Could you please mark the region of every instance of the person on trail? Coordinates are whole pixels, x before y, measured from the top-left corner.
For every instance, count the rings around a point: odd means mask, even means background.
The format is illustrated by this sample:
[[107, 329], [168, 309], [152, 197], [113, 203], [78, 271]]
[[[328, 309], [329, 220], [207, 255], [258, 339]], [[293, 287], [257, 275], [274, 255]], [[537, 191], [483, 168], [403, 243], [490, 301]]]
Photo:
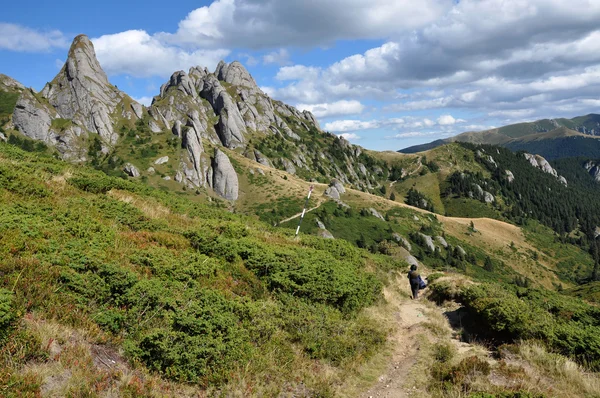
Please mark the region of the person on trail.
[[408, 275], [409, 282], [411, 287], [412, 295], [412, 299], [418, 299], [418, 293], [421, 286], [421, 282], [422, 280], [420, 275], [417, 271], [417, 265], [413, 264], [410, 268]]

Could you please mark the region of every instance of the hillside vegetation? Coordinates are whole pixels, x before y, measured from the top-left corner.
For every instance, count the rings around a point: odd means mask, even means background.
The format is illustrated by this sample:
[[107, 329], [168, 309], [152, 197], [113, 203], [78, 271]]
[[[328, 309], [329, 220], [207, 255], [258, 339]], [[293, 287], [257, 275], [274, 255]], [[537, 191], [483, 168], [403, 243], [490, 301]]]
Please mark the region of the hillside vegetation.
[[[0, 195], [1, 313], [3, 348], [0, 376], [5, 396], [36, 394], [53, 378], [62, 378], [62, 393], [77, 396], [86, 391], [118, 391], [121, 395], [186, 388], [173, 382], [191, 383], [204, 389], [249, 389], [259, 395], [276, 395], [287, 389], [303, 388], [322, 395], [353, 366], [376, 352], [385, 340], [386, 330], [377, 322], [367, 318], [362, 309], [379, 301], [387, 272], [404, 267], [403, 263], [390, 261], [362, 251], [343, 241], [332, 241], [306, 236], [300, 241], [252, 219], [235, 215], [215, 206], [197, 203], [193, 195], [179, 196], [42, 156], [23, 152], [10, 145], [0, 143]], [[105, 351], [120, 366], [129, 363], [134, 367], [128, 377], [96, 353]]]

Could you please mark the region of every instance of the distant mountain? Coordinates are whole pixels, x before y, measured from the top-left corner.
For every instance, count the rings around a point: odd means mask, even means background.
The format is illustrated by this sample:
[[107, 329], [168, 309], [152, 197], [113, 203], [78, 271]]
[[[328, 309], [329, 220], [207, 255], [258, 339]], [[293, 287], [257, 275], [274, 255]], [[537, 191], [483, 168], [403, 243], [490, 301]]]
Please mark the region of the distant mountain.
[[532, 122], [515, 124], [478, 132], [467, 132], [447, 139], [434, 141], [430, 143], [410, 147], [400, 150], [401, 153], [414, 153], [428, 150], [452, 142], [464, 142], [478, 144], [500, 145], [516, 151], [521, 150], [539, 154], [549, 159], [578, 156], [595, 157], [600, 157], [600, 114], [590, 114], [570, 119], [545, 119]]

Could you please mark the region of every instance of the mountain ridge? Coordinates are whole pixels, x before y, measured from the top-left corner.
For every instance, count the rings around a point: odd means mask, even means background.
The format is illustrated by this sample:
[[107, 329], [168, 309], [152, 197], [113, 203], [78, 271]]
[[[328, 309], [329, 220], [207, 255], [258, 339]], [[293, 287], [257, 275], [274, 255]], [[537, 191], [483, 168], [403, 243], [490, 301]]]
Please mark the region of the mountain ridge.
[[[564, 156], [556, 155], [560, 148], [564, 149], [573, 148], [574, 153], [568, 152], [568, 156], [580, 156], [577, 152], [578, 146], [574, 144], [573, 137], [588, 139], [594, 139], [600, 137], [600, 115], [594, 113], [583, 116], [578, 116], [571, 119], [560, 118], [554, 119], [543, 119], [532, 122], [519, 123], [477, 132], [465, 132], [453, 137], [413, 146], [399, 150], [400, 153], [415, 153], [431, 149], [452, 142], [464, 142], [478, 144], [497, 145], [504, 146], [516, 151], [521, 150], [538, 153], [546, 158], [553, 159]], [[590, 141], [595, 156], [600, 156], [600, 142]], [[537, 150], [533, 142], [543, 142], [544, 146], [541, 152]]]
[[[227, 150], [239, 152], [258, 163], [324, 182], [334, 179], [369, 190], [379, 187], [379, 177], [366, 168], [363, 163], [376, 164], [376, 160], [342, 138], [322, 131], [314, 115], [270, 98], [259, 88], [250, 73], [237, 61], [230, 63], [220, 61], [213, 73], [200, 66], [190, 68], [188, 72], [176, 70], [162, 86], [149, 107], [141, 105], [111, 84], [96, 57], [93, 44], [86, 35], [77, 35], [69, 50], [67, 60], [57, 75], [38, 93], [31, 89], [22, 89], [11, 116], [3, 125], [3, 129], [46, 144], [56, 149], [62, 159], [78, 162], [89, 162], [110, 172], [123, 172], [131, 176], [154, 179], [158, 172], [164, 180], [173, 180], [182, 189], [209, 189], [229, 200], [237, 200], [235, 168], [227, 165]], [[167, 157], [167, 165], [158, 168], [148, 162], [147, 156]], [[224, 187], [221, 178], [228, 182], [228, 193], [214, 187]], [[215, 161], [219, 152], [220, 161]]]

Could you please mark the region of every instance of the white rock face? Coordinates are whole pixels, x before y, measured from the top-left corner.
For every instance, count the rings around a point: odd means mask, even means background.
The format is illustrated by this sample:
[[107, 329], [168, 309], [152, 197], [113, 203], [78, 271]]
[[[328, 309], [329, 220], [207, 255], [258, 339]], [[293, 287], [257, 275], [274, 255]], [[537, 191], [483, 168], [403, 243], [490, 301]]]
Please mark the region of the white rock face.
[[394, 239], [395, 240], [407, 250], [410, 252], [412, 251], [412, 247], [409, 241], [397, 233], [393, 233], [392, 236]]
[[514, 180], [514, 174], [509, 170], [505, 170], [505, 174], [509, 183], [512, 183]]
[[600, 182], [600, 167], [597, 163], [590, 160], [584, 164], [584, 167], [588, 172], [594, 179], [596, 182]]
[[438, 243], [443, 247], [446, 248], [448, 247], [448, 244], [444, 237], [440, 236], [436, 236], [435, 238]]
[[169, 161], [169, 157], [167, 156], [163, 156], [154, 161], [154, 164], [157, 165], [161, 165], [167, 163]]
[[419, 234], [423, 239], [427, 248], [431, 251], [435, 251], [435, 245], [434, 245], [432, 237], [424, 234], [423, 233], [419, 233]]
[[343, 185], [339, 180], [335, 179], [330, 182], [330, 183], [324, 194], [326, 196], [328, 196], [333, 199], [340, 199], [340, 196], [346, 192], [346, 191]]
[[237, 200], [239, 187], [238, 178], [234, 168], [226, 154], [219, 149], [215, 149], [215, 156], [213, 162], [213, 188], [216, 193], [228, 200]]
[[132, 177], [139, 177], [140, 175], [140, 173], [138, 169], [134, 165], [130, 163], [126, 163], [124, 166], [123, 171]]
[[[84, 35], [78, 35], [71, 45], [66, 63], [54, 79], [46, 85], [39, 95], [48, 101], [41, 102], [30, 90], [23, 90], [13, 115], [14, 124], [21, 132], [32, 139], [41, 140], [56, 147], [64, 159], [84, 160], [88, 147], [81, 141], [92, 134], [98, 134], [101, 140], [103, 152], [108, 154], [109, 148], [117, 143], [118, 135], [114, 130], [115, 120], [112, 115], [118, 113], [127, 118], [131, 118], [141, 112], [141, 106], [110, 84], [96, 57], [92, 42]], [[59, 118], [70, 120], [72, 124], [68, 127], [52, 127], [52, 120]], [[131, 104], [131, 108], [124, 109], [125, 99]], [[122, 107], [117, 110], [119, 103]], [[59, 124], [64, 126], [64, 121]]]
[[483, 196], [485, 202], [487, 203], [491, 203], [495, 202], [495, 198], [490, 192], [484, 191]]
[[552, 167], [546, 159], [539, 155], [533, 155], [528, 153], [524, 153], [524, 157], [529, 161], [532, 166], [540, 169], [546, 173], [550, 174], [557, 178], [563, 185], [567, 186], [567, 180], [563, 176], [559, 176], [556, 170], [552, 168]]
[[378, 218], [382, 220], [383, 221], [385, 221], [385, 219], [377, 210], [373, 208], [368, 208], [369, 211], [373, 216]]

